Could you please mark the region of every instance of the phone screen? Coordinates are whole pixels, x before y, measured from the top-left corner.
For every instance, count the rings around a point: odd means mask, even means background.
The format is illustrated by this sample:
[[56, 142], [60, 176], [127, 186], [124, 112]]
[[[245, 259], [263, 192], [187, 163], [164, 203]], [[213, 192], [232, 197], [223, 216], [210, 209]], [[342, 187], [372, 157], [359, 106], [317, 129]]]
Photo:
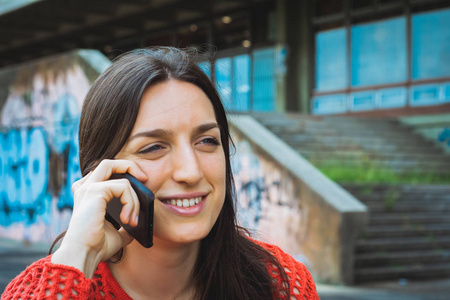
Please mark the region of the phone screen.
[[138, 225], [135, 228], [127, 224], [123, 224], [120, 220], [120, 213], [123, 206], [119, 198], [113, 198], [107, 205], [105, 218], [117, 229], [123, 228], [144, 247], [149, 248], [153, 245], [153, 229], [154, 207], [154, 195], [147, 187], [134, 177], [127, 173], [123, 174], [113, 174], [109, 179], [120, 179], [124, 178], [128, 179], [131, 185], [138, 197], [140, 205]]

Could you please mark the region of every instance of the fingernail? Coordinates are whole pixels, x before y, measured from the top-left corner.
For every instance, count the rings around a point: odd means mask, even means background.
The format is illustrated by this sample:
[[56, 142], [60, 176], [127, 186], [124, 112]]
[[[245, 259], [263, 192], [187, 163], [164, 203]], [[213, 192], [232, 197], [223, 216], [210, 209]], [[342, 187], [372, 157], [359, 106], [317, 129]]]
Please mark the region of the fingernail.
[[139, 216], [136, 216], [135, 219], [135, 223], [138, 224]]

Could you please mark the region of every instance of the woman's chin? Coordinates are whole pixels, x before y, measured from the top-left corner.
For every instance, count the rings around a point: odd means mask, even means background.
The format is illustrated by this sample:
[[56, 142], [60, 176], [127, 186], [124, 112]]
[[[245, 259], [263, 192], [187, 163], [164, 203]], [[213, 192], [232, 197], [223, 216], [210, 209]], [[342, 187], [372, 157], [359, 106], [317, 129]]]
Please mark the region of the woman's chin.
[[155, 233], [154, 238], [154, 245], [157, 245], [158, 241], [165, 244], [183, 245], [196, 243], [200, 241], [207, 236], [209, 231], [201, 230], [200, 231], [198, 227], [193, 230], [187, 230], [185, 227], [185, 230], [179, 230], [176, 232], [165, 232], [162, 234]]

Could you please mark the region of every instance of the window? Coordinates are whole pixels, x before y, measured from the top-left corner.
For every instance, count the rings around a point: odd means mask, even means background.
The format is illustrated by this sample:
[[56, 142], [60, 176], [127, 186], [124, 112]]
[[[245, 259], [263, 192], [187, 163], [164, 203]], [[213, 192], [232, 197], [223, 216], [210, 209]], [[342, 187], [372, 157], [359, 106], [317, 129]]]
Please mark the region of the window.
[[265, 48], [267, 49], [258, 50], [253, 53], [253, 110], [258, 111], [274, 111], [275, 88], [275, 75], [274, 62], [275, 50], [272, 48]]
[[412, 16], [412, 79], [427, 79], [439, 77], [446, 77], [450, 76], [450, 9], [418, 14]]
[[273, 111], [275, 108], [274, 102], [276, 97], [275, 64], [275, 56], [276, 50], [273, 48], [265, 48], [256, 50], [251, 54], [242, 54], [218, 59], [215, 64], [216, 85], [226, 108], [230, 111]]
[[218, 59], [215, 63], [215, 67], [216, 85], [219, 93], [224, 104], [228, 108], [231, 104], [232, 97], [231, 76], [232, 72], [231, 67], [231, 58], [224, 58]]
[[249, 55], [241, 55], [233, 58], [233, 72], [234, 70], [233, 92], [234, 98], [233, 109], [237, 111], [248, 111], [250, 108], [250, 57]]
[[348, 85], [347, 74], [347, 54], [346, 31], [344, 27], [340, 29], [332, 30], [323, 32], [319, 32], [316, 36], [316, 81], [315, 89], [319, 91], [323, 91], [343, 89]]
[[357, 87], [361, 86], [387, 84], [401, 82], [407, 80], [407, 61], [406, 38], [406, 18], [402, 17], [366, 24], [353, 26], [351, 30], [352, 38], [351, 73], [351, 85]]

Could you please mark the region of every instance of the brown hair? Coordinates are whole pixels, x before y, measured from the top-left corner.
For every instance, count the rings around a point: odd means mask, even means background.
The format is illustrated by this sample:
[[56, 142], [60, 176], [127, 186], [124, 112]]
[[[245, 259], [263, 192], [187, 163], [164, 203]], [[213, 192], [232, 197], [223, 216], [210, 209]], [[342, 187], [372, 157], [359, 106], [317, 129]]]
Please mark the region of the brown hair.
[[88, 93], [83, 105], [79, 128], [80, 165], [83, 176], [96, 167], [101, 160], [114, 158], [124, 145], [131, 132], [135, 122], [144, 90], [150, 86], [171, 79], [175, 79], [191, 83], [202, 89], [212, 103], [221, 133], [221, 142], [226, 159], [226, 195], [222, 210], [210, 233], [202, 241], [194, 272], [198, 299], [278, 299], [280, 290], [289, 297], [289, 286], [277, 287], [267, 269], [268, 264], [276, 265], [285, 283], [289, 282], [285, 272], [279, 263], [271, 254], [247, 237], [247, 232], [237, 225], [234, 204], [234, 188], [229, 151], [231, 140], [225, 110], [215, 88], [209, 79], [198, 66], [194, 55], [188, 51], [170, 47], [159, 47], [157, 48], [135, 50], [120, 56], [95, 82]]

